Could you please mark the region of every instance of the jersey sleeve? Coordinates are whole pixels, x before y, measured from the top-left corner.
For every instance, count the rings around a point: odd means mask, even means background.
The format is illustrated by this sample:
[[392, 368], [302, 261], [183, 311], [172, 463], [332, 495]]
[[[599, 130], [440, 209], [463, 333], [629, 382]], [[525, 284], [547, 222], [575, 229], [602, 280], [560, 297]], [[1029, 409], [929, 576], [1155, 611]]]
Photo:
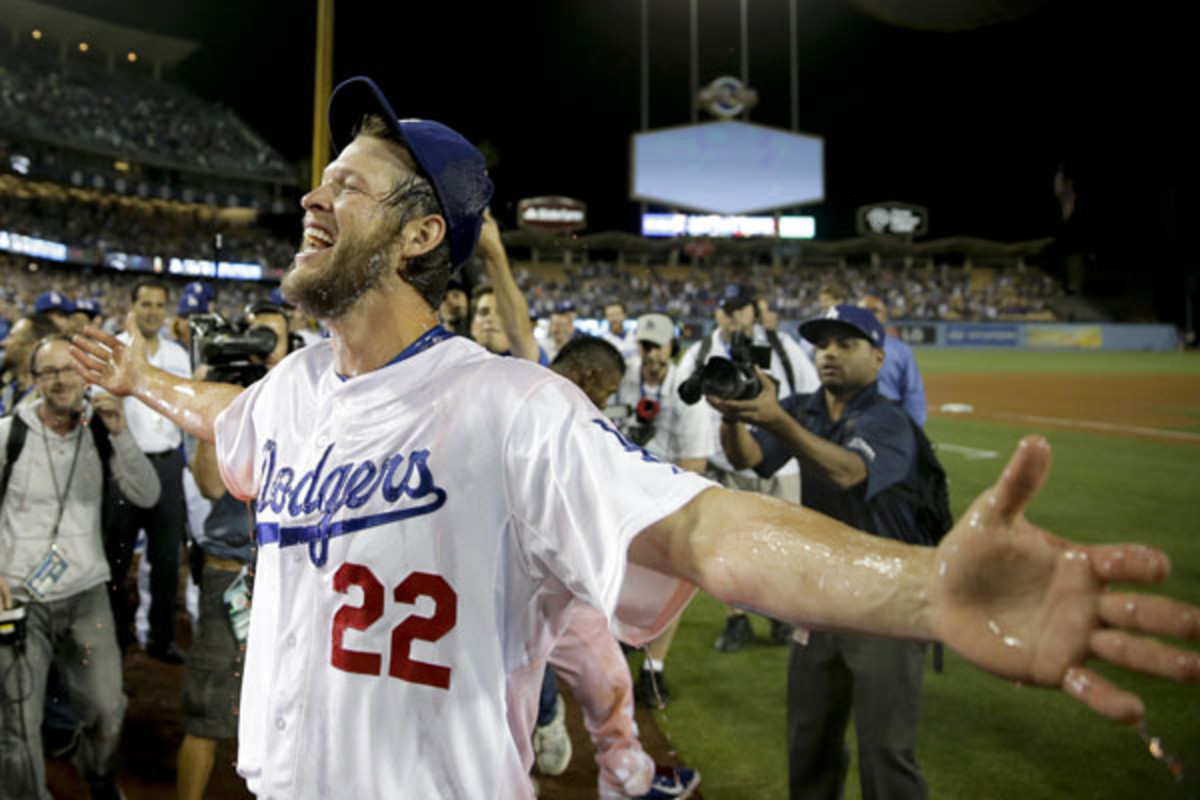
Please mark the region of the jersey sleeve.
[[266, 379], [257, 382], [241, 393], [218, 416], [214, 424], [217, 461], [221, 476], [230, 493], [242, 500], [252, 500], [257, 497], [258, 491], [255, 460], [259, 445], [254, 412]]
[[662, 462], [626, 440], [611, 422], [570, 383], [557, 378], [541, 382], [523, 398], [503, 442], [506, 487], [511, 511], [526, 532], [521, 544], [530, 560], [539, 564], [576, 597], [612, 616], [619, 637], [635, 643], [650, 637], [678, 614], [696, 589], [678, 579], [627, 564], [627, 549], [634, 538], [649, 526], [679, 509], [712, 484], [702, 477]]
[[868, 502], [888, 488], [906, 479], [914, 461], [915, 439], [909, 419], [900, 406], [890, 402], [879, 404], [858, 418], [854, 431], [843, 446], [863, 458], [868, 472], [864, 501]]

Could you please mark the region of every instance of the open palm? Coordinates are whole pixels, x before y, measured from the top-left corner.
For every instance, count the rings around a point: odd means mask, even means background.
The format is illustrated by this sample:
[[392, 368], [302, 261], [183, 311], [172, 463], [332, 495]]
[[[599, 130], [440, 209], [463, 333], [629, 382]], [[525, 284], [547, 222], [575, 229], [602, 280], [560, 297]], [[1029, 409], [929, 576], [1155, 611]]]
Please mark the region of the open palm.
[[978, 497], [938, 548], [936, 594], [943, 640], [974, 663], [1004, 678], [1060, 688], [1107, 717], [1132, 722], [1139, 720], [1144, 712], [1140, 698], [1120, 689], [1084, 665], [1095, 658], [1157, 676], [1187, 681], [1200, 679], [1200, 656], [1141, 635], [1146, 633], [1200, 639], [1200, 609], [1164, 598], [1109, 590], [1112, 582], [1157, 583], [1167, 576], [1171, 567], [1164, 553], [1139, 545], [1083, 545], [1063, 540], [1035, 526], [1024, 517], [1024, 508], [1040, 489], [1050, 470], [1050, 448], [1040, 437], [1026, 437], [995, 486]]

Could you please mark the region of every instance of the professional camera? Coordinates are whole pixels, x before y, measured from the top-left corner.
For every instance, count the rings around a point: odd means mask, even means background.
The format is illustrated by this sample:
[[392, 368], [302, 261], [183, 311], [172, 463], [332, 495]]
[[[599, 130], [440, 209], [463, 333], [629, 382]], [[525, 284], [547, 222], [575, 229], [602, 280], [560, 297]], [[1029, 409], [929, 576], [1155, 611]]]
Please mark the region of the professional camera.
[[626, 435], [631, 441], [639, 446], [644, 446], [653, 439], [656, 434], [656, 421], [661, 409], [659, 401], [651, 397], [642, 397], [634, 409], [634, 422], [627, 427]]
[[207, 380], [248, 386], [266, 375], [265, 359], [274, 349], [278, 340], [277, 334], [270, 327], [237, 325], [227, 321], [218, 313], [192, 315], [189, 319], [191, 335], [191, 358], [193, 370], [202, 364], [209, 366]]
[[730, 358], [711, 357], [703, 365], [699, 365], [690, 377], [678, 386], [679, 395], [686, 404], [693, 405], [706, 395], [723, 399], [744, 400], [756, 398], [763, 388], [754, 367], [769, 368], [771, 359], [771, 347], [764, 345], [754, 345], [747, 334], [739, 332], [732, 335], [729, 347]]

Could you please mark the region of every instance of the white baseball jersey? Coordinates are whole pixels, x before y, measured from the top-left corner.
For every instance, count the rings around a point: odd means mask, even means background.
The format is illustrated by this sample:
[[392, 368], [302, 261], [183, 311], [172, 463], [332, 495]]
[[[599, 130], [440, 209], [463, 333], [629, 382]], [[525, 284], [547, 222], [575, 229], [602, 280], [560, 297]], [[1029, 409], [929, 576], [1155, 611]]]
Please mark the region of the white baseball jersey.
[[259, 549], [241, 707], [238, 769], [257, 795], [279, 798], [530, 798], [531, 747], [510, 734], [510, 721], [534, 713], [520, 702], [562, 626], [572, 596], [615, 615], [623, 636], [635, 641], [650, 637], [683, 609], [694, 587], [626, 563], [626, 547], [641, 530], [687, 503], [711, 483], [656, 460], [626, 442], [573, 385], [531, 362], [493, 356], [465, 338], [452, 338], [349, 381], [336, 376], [329, 343], [303, 348], [242, 394], [217, 420], [217, 453], [224, 480], [235, 494], [256, 501]]

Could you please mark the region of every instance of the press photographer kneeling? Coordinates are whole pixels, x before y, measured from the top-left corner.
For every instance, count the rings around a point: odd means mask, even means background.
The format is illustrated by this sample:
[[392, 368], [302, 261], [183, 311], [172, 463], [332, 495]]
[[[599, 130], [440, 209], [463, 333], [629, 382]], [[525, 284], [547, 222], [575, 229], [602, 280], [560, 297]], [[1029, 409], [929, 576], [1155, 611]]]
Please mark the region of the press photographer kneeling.
[[[928, 523], [925, 459], [933, 457], [901, 406], [878, 395], [875, 379], [884, 361], [884, 329], [868, 309], [840, 304], [822, 318], [803, 323], [799, 333], [815, 346], [815, 361], [822, 388], [811, 395], [795, 395], [780, 402], [770, 377], [759, 371], [763, 389], [750, 399], [724, 399], [709, 395], [708, 402], [722, 414], [721, 444], [735, 468], [752, 468], [766, 478], [793, 458], [798, 459], [804, 479], [803, 504], [868, 533], [918, 544], [933, 544], [942, 533]], [[871, 636], [815, 632], [798, 635], [791, 652], [788, 683], [788, 744], [791, 797], [840, 797], [849, 761], [844, 734], [853, 702], [863, 797], [924, 798], [928, 791], [915, 757], [925, 645]], [[757, 426], [752, 433], [744, 423]]]

